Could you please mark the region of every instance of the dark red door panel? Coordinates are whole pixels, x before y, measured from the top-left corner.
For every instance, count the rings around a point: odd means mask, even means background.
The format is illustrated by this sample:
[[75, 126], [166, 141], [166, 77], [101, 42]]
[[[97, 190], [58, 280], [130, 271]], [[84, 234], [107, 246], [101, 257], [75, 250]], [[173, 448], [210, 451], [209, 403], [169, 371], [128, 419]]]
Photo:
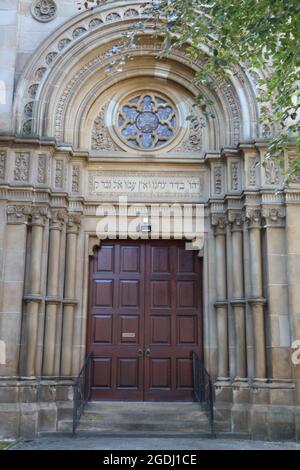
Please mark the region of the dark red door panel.
[[89, 304], [88, 339], [89, 350], [94, 356], [92, 368], [92, 399], [109, 400], [191, 400], [193, 387], [191, 354], [193, 350], [202, 353], [202, 338], [201, 323], [202, 301], [201, 297], [202, 281], [202, 262], [198, 258], [196, 252], [186, 251], [184, 243], [180, 241], [129, 241], [116, 240], [103, 242], [100, 248], [96, 249], [90, 264], [90, 281]]

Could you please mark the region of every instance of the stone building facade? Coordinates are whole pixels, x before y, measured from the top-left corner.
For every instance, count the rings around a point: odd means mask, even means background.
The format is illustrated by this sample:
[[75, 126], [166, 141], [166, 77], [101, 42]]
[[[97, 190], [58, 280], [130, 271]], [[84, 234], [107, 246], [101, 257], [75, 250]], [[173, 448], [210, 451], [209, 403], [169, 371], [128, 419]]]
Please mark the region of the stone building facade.
[[[216, 420], [227, 423], [229, 431], [259, 438], [292, 439], [300, 437], [300, 367], [293, 349], [300, 336], [300, 182], [298, 177], [285, 189], [282, 183], [282, 170], [272, 160], [262, 167], [268, 140], [275, 131], [259, 121], [259, 75], [257, 71], [237, 68], [228, 81], [220, 80], [214, 90], [201, 90], [211, 101], [212, 118], [186, 119], [193, 111], [194, 98], [199, 91], [192, 82], [194, 74], [201, 63], [192, 63], [181, 51], [172, 51], [168, 57], [158, 58], [159, 40], [152, 37], [151, 22], [125, 62], [117, 48], [125, 32], [143, 16], [143, 1], [111, 1], [92, 11], [78, 10], [82, 2], [70, 0], [0, 0], [1, 49], [0, 102], [0, 436], [31, 436], [43, 432], [62, 430], [61, 421], [72, 412], [72, 384], [82, 365], [88, 349], [87, 331], [89, 318], [90, 261], [101, 244], [96, 232], [97, 223], [108, 214], [98, 209], [108, 204], [120, 215], [119, 196], [126, 196], [135, 209], [128, 219], [147, 219], [147, 208], [176, 203], [178, 211], [185, 207], [194, 221], [196, 205], [204, 206], [204, 242], [197, 255], [203, 260], [201, 348], [205, 365], [213, 378], [216, 398]], [[285, 166], [296, 156], [292, 146], [285, 156]], [[171, 229], [169, 240], [177, 238]]]

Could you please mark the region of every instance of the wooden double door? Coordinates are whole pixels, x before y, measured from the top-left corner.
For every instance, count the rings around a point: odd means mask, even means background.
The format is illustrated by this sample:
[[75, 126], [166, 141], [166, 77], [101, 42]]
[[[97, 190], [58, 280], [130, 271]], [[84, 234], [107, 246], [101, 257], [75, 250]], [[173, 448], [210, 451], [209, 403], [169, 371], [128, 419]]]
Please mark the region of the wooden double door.
[[89, 315], [88, 326], [88, 350], [93, 353], [91, 399], [96, 400], [155, 400], [159, 401], [192, 400], [193, 393], [192, 350], [202, 356], [202, 261], [195, 251], [186, 251], [184, 241], [141, 241], [117, 240], [103, 242], [99, 248], [95, 249], [90, 265]]

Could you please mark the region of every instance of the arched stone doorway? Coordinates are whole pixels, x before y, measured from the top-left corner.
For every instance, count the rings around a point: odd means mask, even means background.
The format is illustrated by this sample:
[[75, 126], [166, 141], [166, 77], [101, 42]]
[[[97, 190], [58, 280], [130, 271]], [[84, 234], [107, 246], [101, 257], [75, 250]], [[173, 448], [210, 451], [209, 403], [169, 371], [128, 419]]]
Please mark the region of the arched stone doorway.
[[[220, 79], [213, 90], [200, 89], [211, 101], [211, 112], [215, 117], [205, 117], [197, 110], [196, 122], [188, 120], [198, 90], [193, 83], [194, 72], [201, 64], [192, 62], [180, 51], [173, 51], [168, 57], [158, 58], [159, 40], [153, 40], [151, 28], [142, 35], [129, 60], [120, 67], [110, 69], [112, 59], [120, 56], [111, 53], [131, 24], [143, 15], [143, 1], [113, 1], [92, 12], [85, 12], [67, 20], [44, 40], [24, 67], [15, 89], [13, 123], [10, 135], [1, 136], [0, 173], [3, 216], [0, 220], [0, 233], [5, 247], [0, 284], [2, 294], [2, 332], [5, 345], [5, 364], [1, 364], [1, 377], [12, 377], [17, 395], [25, 383], [37, 393], [40, 387], [55, 398], [53, 421], [57, 422], [57, 401], [67, 401], [71, 394], [69, 389], [83, 364], [87, 349], [89, 258], [99, 241], [96, 227], [112, 215], [124, 216], [124, 196], [129, 204], [128, 217], [131, 224], [138, 216], [143, 221], [151, 207], [161, 216], [164, 210], [186, 211], [192, 223], [198, 220], [197, 207], [203, 207], [204, 241], [198, 252], [203, 261], [203, 360], [214, 381], [218, 411], [229, 418], [234, 430], [246, 426], [247, 431], [264, 428], [266, 433], [276, 427], [271, 402], [285, 407], [281, 417], [292, 416], [287, 428], [295, 434], [295, 416], [288, 413], [296, 402], [296, 374], [290, 360], [290, 339], [297, 339], [298, 309], [294, 264], [298, 248], [294, 235], [298, 231], [299, 180], [290, 189], [278, 192], [281, 183], [280, 170], [273, 161], [259, 167], [265, 155], [270, 130], [259, 123], [259, 77], [255, 71], [237, 67], [226, 81]], [[294, 156], [292, 151], [286, 154], [286, 164]], [[176, 239], [173, 228], [166, 239]], [[17, 257], [18, 269], [11, 271]], [[137, 238], [142, 240], [142, 234], [136, 229]], [[124, 234], [122, 228], [117, 234], [120, 239]]]

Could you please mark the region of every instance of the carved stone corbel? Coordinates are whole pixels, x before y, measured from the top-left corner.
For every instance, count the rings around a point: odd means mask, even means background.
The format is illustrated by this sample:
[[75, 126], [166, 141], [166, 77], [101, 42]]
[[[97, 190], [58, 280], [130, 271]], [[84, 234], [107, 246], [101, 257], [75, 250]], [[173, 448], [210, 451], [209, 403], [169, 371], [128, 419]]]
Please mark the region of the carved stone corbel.
[[24, 224], [28, 223], [28, 220], [31, 213], [31, 209], [30, 206], [10, 205], [7, 208], [7, 222], [8, 224], [17, 225]]
[[285, 226], [285, 222], [286, 212], [285, 207], [264, 207], [262, 210], [262, 216], [263, 222], [265, 226], [276, 227], [283, 227]]

